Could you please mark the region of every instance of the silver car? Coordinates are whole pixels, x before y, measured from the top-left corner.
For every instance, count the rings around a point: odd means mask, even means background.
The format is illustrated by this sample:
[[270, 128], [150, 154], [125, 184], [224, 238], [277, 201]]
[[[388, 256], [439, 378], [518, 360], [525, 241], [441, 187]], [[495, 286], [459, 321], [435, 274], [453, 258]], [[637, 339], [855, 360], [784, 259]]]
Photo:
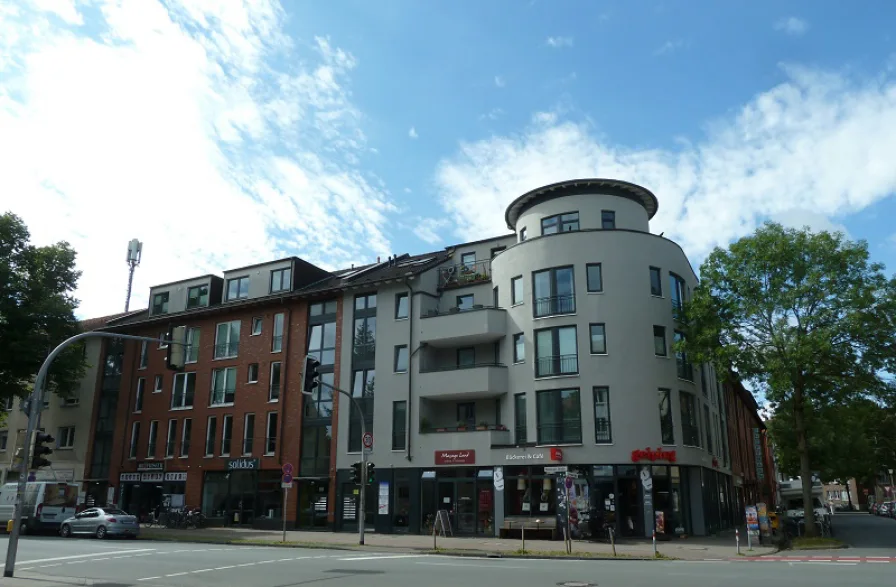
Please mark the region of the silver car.
[[63, 521], [60, 527], [60, 534], [64, 537], [69, 537], [77, 534], [92, 535], [100, 539], [110, 536], [123, 536], [134, 538], [139, 535], [139, 524], [136, 516], [129, 515], [122, 510], [113, 508], [89, 508]]

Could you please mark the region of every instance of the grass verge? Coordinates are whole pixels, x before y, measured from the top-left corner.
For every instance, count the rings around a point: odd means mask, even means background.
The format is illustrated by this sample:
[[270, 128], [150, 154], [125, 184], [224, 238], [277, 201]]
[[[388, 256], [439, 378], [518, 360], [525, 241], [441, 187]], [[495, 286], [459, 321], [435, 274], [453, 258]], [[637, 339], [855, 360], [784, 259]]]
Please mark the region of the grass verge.
[[817, 537], [798, 537], [791, 540], [791, 549], [796, 550], [813, 550], [836, 549], [845, 548], [848, 546], [844, 542], [833, 538]]

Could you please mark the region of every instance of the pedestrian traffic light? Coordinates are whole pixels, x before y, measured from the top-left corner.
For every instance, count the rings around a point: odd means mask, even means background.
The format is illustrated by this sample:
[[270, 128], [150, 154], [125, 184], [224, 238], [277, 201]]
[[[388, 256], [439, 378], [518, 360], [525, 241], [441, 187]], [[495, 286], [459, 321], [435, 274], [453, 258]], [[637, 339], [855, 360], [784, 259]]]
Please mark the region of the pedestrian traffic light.
[[306, 356], [303, 374], [303, 385], [302, 392], [305, 394], [312, 394], [315, 389], [320, 385], [320, 375], [319, 371], [320, 363], [321, 362], [310, 356]]
[[56, 440], [50, 435], [41, 431], [37, 431], [35, 434], [34, 446], [31, 464], [31, 469], [38, 469], [44, 467], [50, 466], [52, 463], [43, 456], [51, 454], [53, 451], [45, 444], [54, 442]]
[[170, 327], [166, 335], [168, 341], [166, 359], [166, 365], [168, 369], [178, 371], [184, 368], [187, 353], [186, 340], [186, 329], [184, 326]]
[[366, 482], [371, 485], [375, 483], [376, 480], [375, 475], [375, 464], [372, 462], [366, 462]]
[[362, 463], [359, 461], [357, 461], [352, 464], [352, 468], [350, 482], [353, 484], [360, 484], [362, 477]]

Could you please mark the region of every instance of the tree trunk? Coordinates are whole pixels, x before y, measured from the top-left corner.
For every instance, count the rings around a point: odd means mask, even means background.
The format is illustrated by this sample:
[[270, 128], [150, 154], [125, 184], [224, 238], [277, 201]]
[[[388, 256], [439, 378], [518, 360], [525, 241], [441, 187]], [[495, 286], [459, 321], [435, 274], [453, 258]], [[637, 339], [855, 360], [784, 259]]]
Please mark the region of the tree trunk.
[[847, 479], [846, 485], [846, 489], [848, 500], [848, 506], [850, 511], [853, 511], [853, 505], [851, 497], [851, 493], [849, 484], [849, 480]]
[[817, 528], [815, 522], [812, 492], [812, 477], [809, 454], [809, 448], [804, 419], [804, 402], [802, 385], [796, 384], [794, 388], [794, 422], [799, 454], [800, 466], [800, 474], [802, 486], [805, 528], [804, 537], [814, 537], [818, 536]]

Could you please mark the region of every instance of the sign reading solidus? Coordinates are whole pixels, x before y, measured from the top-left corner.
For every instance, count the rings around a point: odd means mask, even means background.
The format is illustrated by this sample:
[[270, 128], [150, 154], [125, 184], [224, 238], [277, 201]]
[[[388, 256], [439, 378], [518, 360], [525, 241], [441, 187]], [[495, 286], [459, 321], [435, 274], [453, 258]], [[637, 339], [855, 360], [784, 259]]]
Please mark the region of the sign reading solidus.
[[231, 471], [240, 470], [259, 470], [260, 459], [256, 458], [237, 458], [235, 459], [231, 459], [227, 461], [227, 470]]

